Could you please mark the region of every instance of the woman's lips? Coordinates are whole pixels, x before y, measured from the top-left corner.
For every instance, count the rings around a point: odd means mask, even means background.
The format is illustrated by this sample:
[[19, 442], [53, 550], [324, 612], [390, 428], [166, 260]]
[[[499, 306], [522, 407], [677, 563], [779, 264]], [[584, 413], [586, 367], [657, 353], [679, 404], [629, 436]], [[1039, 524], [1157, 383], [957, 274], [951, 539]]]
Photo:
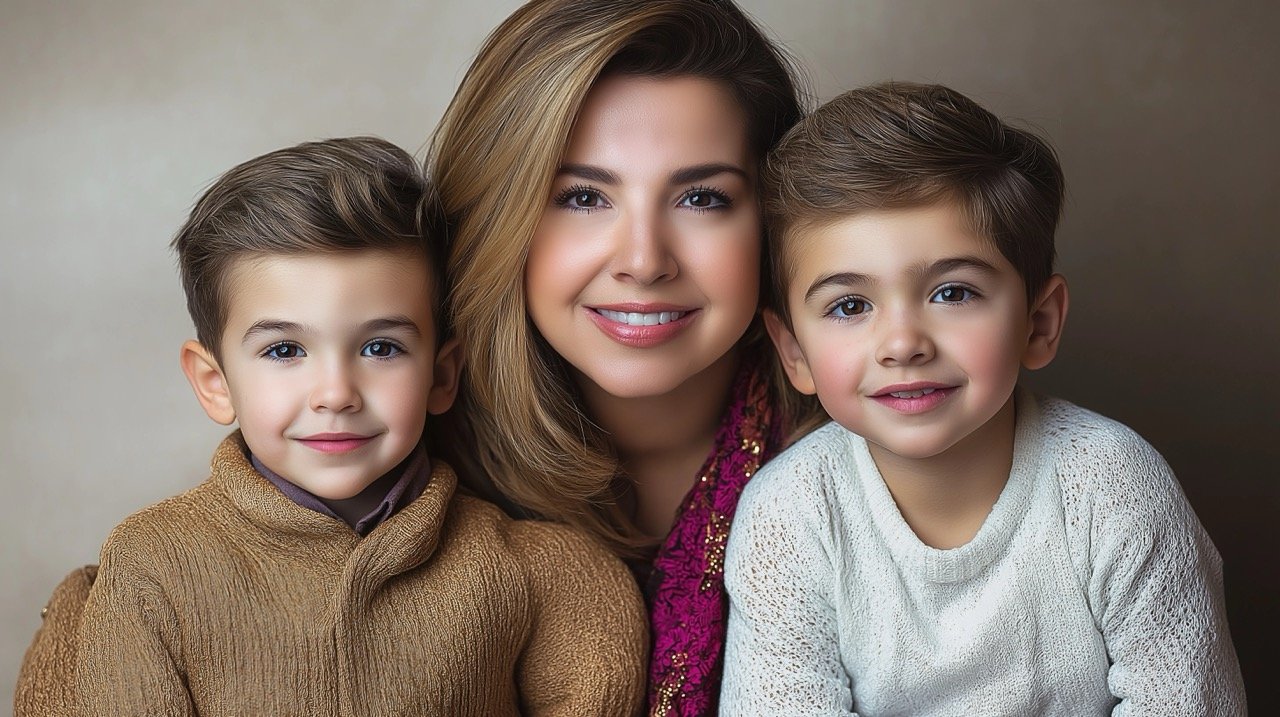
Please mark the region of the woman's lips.
[[359, 449], [371, 441], [375, 436], [365, 436], [343, 433], [345, 434], [316, 434], [295, 440], [312, 449], [320, 452], [333, 454], [350, 452]]
[[889, 386], [871, 396], [872, 400], [897, 412], [905, 414], [917, 414], [929, 411], [942, 404], [956, 391], [958, 387], [934, 383], [914, 383]]
[[687, 328], [697, 317], [699, 310], [669, 305], [647, 305], [623, 304], [586, 308], [588, 316], [607, 337], [626, 346], [636, 348], [647, 348], [657, 346], [671, 340]]
[[663, 311], [637, 312], [615, 311], [601, 308], [596, 310], [599, 314], [612, 321], [633, 326], [662, 325], [681, 318], [688, 311]]

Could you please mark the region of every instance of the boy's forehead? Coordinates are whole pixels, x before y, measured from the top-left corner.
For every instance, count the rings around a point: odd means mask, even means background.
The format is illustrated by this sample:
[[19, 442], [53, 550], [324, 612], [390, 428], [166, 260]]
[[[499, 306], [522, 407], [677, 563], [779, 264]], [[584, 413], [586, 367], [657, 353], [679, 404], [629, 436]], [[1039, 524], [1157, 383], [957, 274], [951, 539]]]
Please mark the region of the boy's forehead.
[[228, 268], [223, 294], [227, 303], [225, 333], [241, 330], [266, 316], [322, 326], [348, 323], [363, 315], [393, 312], [411, 317], [423, 332], [434, 332], [432, 319], [434, 298], [433, 278], [424, 253], [408, 250], [364, 250], [289, 254], [254, 254], [236, 258]]
[[916, 269], [942, 259], [971, 256], [1016, 272], [992, 240], [974, 231], [968, 216], [960, 206], [951, 202], [919, 206], [867, 210], [811, 221], [795, 227], [789, 232], [785, 245], [793, 279], [804, 279], [796, 274], [820, 272], [838, 269], [870, 274]]
[[286, 253], [256, 252], [238, 256], [229, 263], [224, 274], [228, 289], [244, 288], [263, 282], [300, 281], [305, 284], [319, 284], [308, 279], [324, 278], [355, 281], [395, 278], [412, 283], [432, 284], [432, 272], [425, 252], [409, 249], [359, 249], [347, 250]]

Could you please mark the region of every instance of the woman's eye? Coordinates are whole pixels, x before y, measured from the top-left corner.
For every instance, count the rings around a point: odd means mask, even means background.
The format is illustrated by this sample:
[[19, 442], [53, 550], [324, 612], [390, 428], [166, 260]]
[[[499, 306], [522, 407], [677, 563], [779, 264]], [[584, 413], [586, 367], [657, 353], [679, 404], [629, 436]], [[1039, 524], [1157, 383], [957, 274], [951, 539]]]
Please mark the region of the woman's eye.
[[571, 201], [574, 206], [585, 208], [592, 208], [599, 205], [599, 195], [591, 192], [582, 192], [573, 196]]
[[556, 196], [554, 200], [556, 205], [575, 211], [590, 211], [609, 207], [608, 203], [600, 192], [594, 189], [585, 187], [572, 187]]
[[870, 308], [869, 304], [865, 300], [857, 298], [847, 298], [841, 300], [834, 305], [830, 312], [831, 315], [843, 318], [853, 317], [867, 312]]
[[263, 354], [267, 358], [283, 361], [302, 357], [306, 355], [305, 351], [300, 345], [289, 343], [279, 343], [268, 348]]
[[730, 206], [731, 202], [723, 193], [708, 189], [695, 189], [685, 194], [680, 201], [681, 206], [704, 210]]
[[931, 298], [931, 301], [935, 303], [958, 303], [966, 301], [975, 297], [976, 293], [969, 289], [961, 286], [944, 286], [936, 291]]
[[381, 358], [388, 358], [397, 355], [403, 351], [398, 345], [388, 341], [371, 341], [364, 346], [361, 352], [362, 356]]

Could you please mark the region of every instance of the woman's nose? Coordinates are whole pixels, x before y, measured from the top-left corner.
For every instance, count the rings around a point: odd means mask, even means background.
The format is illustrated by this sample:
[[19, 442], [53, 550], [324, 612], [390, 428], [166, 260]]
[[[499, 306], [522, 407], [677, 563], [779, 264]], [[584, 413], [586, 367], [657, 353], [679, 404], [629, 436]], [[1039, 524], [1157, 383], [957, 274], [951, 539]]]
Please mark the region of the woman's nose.
[[678, 263], [671, 249], [668, 230], [662, 218], [654, 213], [638, 213], [630, 217], [617, 228], [616, 248], [612, 269], [615, 277], [624, 280], [629, 280], [642, 285], [648, 285], [675, 278], [679, 271]]

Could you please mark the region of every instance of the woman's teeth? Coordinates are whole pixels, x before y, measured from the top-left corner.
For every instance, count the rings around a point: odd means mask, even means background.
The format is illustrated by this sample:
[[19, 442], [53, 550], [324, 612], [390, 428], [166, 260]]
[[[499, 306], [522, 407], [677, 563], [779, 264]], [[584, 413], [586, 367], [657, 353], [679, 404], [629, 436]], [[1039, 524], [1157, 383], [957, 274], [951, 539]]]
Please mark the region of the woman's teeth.
[[897, 398], [918, 398], [932, 393], [937, 389], [931, 388], [921, 389], [922, 390], [890, 392], [890, 395]]
[[665, 324], [679, 319], [687, 313], [683, 311], [670, 311], [647, 313], [613, 311], [604, 309], [596, 309], [599, 314], [612, 321], [634, 326], [647, 326]]

